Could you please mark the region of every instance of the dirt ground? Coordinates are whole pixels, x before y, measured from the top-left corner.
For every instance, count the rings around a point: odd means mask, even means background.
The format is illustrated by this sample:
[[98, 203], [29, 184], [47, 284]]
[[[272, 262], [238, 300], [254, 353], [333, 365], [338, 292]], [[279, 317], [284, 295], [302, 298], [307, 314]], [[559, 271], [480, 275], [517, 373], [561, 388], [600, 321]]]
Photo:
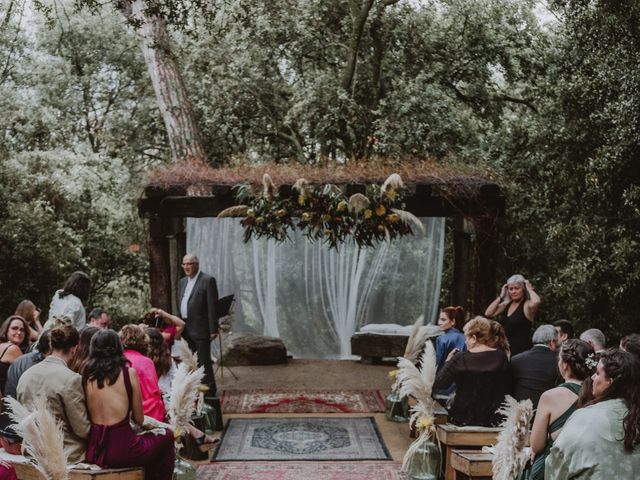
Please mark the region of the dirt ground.
[[[219, 393], [227, 389], [240, 390], [281, 388], [286, 389], [306, 388], [315, 389], [379, 389], [384, 396], [389, 392], [391, 383], [387, 373], [396, 368], [393, 363], [374, 365], [352, 360], [313, 360], [291, 359], [287, 365], [231, 367], [232, 372], [238, 377], [237, 381], [226, 368], [223, 373], [216, 371], [216, 380]], [[388, 421], [383, 412], [374, 414], [347, 414], [343, 416], [374, 416], [385, 443], [395, 461], [400, 461], [412, 440], [409, 436], [408, 423], [396, 423]], [[233, 417], [250, 417], [256, 415], [245, 415], [231, 414], [225, 416], [224, 420]], [[343, 414], [331, 414], [337, 416]], [[221, 434], [217, 431], [216, 436]]]

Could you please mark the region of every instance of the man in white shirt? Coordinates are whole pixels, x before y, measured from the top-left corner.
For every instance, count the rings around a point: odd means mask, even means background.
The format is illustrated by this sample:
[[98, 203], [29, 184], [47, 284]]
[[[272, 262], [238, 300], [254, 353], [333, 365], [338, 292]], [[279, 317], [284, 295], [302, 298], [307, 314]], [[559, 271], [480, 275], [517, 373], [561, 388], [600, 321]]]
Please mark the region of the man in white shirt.
[[216, 387], [211, 358], [210, 343], [218, 334], [218, 319], [216, 311], [216, 304], [218, 300], [218, 293], [216, 280], [212, 277], [199, 270], [199, 260], [194, 254], [186, 254], [183, 259], [182, 265], [185, 276], [178, 283], [179, 316], [185, 321], [186, 325], [181, 337], [188, 343], [192, 351], [197, 352], [199, 365], [204, 366], [204, 374], [203, 383], [210, 387], [209, 395], [216, 396]]

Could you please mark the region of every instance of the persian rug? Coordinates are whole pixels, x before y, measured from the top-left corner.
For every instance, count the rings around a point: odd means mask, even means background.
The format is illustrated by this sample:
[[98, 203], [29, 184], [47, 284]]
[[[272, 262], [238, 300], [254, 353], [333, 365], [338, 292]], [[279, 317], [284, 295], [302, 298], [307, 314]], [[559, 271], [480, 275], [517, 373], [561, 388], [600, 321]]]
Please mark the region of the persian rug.
[[263, 480], [267, 479], [292, 480], [403, 480], [407, 477], [400, 472], [400, 463], [382, 462], [296, 462], [222, 462], [197, 466], [197, 479], [202, 480]]
[[221, 401], [223, 413], [239, 413], [244, 414], [255, 413], [363, 413], [384, 412], [385, 408], [384, 399], [379, 390], [323, 390], [319, 391], [301, 390], [251, 390], [247, 391], [233, 390], [224, 390]]
[[386, 460], [392, 459], [379, 433], [374, 417], [347, 417], [331, 418], [309, 417], [287, 418], [276, 417], [272, 418], [231, 418], [227, 423], [220, 444], [211, 461], [280, 461], [303, 460]]

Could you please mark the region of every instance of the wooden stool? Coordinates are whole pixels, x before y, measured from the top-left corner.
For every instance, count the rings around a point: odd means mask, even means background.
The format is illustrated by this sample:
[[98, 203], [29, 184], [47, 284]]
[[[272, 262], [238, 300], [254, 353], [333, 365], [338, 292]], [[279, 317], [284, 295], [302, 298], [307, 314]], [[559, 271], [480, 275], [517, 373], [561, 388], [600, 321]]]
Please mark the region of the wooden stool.
[[451, 465], [455, 472], [455, 476], [456, 480], [463, 478], [467, 478], [471, 480], [490, 480], [493, 474], [492, 467], [492, 462], [493, 454], [475, 450], [456, 450], [452, 450]]
[[461, 427], [446, 423], [446, 424], [436, 425], [436, 429], [439, 440], [443, 447], [445, 470], [445, 480], [455, 480], [455, 471], [452, 466], [452, 451], [455, 449], [466, 449], [470, 447], [479, 447], [493, 445], [497, 442], [497, 437], [501, 429], [495, 428], [468, 426]]
[[[92, 470], [84, 469], [70, 470], [69, 480], [144, 480], [144, 468], [125, 468], [123, 469], [110, 469]], [[12, 463], [20, 480], [44, 480], [44, 476], [33, 465], [25, 463]]]

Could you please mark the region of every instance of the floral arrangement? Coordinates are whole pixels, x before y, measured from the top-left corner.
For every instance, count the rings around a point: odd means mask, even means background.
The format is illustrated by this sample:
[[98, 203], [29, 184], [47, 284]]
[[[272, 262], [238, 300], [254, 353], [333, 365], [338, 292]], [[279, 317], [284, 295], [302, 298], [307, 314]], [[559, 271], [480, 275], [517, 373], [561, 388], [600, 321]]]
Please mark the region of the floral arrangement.
[[492, 465], [493, 469], [493, 479], [498, 480], [510, 480], [518, 477], [524, 468], [528, 457], [527, 451], [525, 449], [528, 439], [529, 426], [533, 415], [533, 406], [531, 400], [527, 399], [519, 402], [508, 394], [498, 411], [504, 416], [497, 442], [493, 449]]
[[[333, 184], [311, 186], [305, 179], [300, 179], [294, 183], [295, 200], [288, 198], [280, 198], [269, 175], [265, 174], [263, 178], [263, 191], [261, 195], [254, 195], [248, 184], [236, 187], [238, 191], [237, 197], [240, 202], [246, 201], [248, 204], [231, 207], [220, 213], [218, 217], [244, 216], [241, 223], [245, 229], [244, 241], [248, 242], [252, 238], [268, 237], [280, 241], [286, 240], [290, 229], [297, 227], [312, 241], [323, 241], [331, 248], [336, 248], [351, 235], [359, 248], [370, 247], [383, 240], [388, 242], [398, 237], [414, 233], [414, 228], [424, 232], [424, 227], [418, 218], [404, 210], [404, 184], [398, 174], [393, 174], [381, 185], [368, 185], [364, 194], [358, 193], [348, 198], [342, 190]], [[293, 216], [299, 219], [294, 226]]]

